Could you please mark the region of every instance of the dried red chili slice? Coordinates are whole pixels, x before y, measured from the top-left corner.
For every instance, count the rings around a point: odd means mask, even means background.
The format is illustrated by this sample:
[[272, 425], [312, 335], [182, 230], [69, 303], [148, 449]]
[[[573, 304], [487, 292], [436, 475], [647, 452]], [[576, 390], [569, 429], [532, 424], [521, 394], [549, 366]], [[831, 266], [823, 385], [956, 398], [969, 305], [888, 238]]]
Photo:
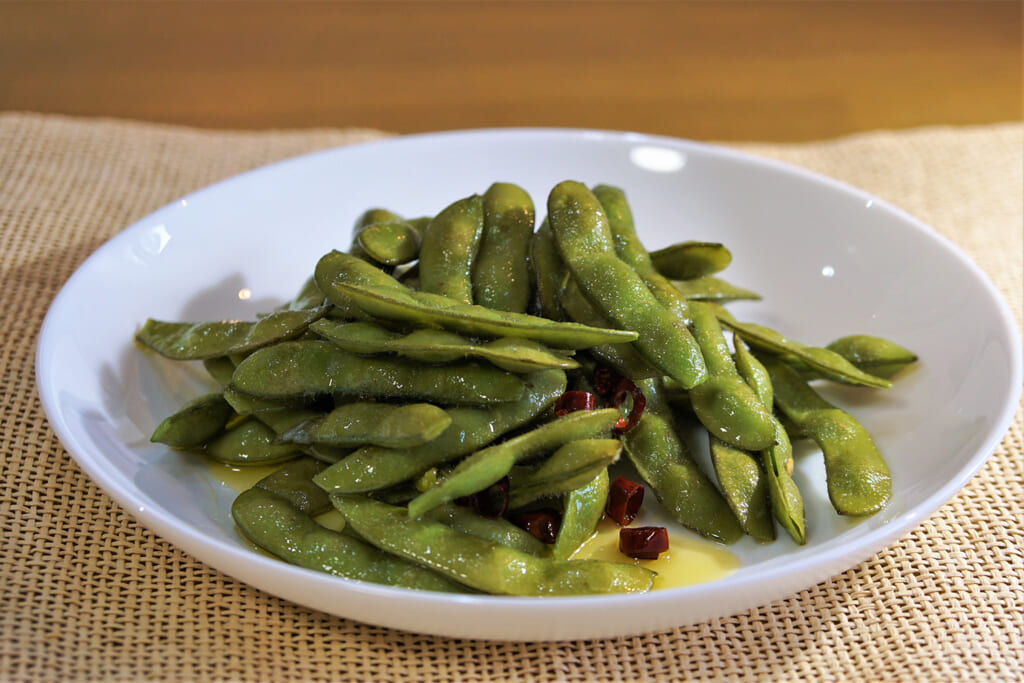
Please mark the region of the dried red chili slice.
[[509, 501], [509, 480], [507, 476], [487, 488], [471, 495], [455, 499], [454, 504], [469, 507], [473, 507], [476, 512], [487, 519], [497, 519], [503, 516], [507, 509]]
[[551, 508], [546, 508], [514, 514], [510, 519], [514, 524], [525, 530], [546, 544], [551, 544], [555, 542], [561, 523], [561, 513]]
[[556, 416], [561, 417], [570, 413], [582, 410], [594, 410], [596, 405], [596, 399], [595, 395], [588, 392], [580, 391], [567, 391], [560, 396], [555, 403], [554, 410]]
[[641, 418], [646, 405], [646, 398], [641, 390], [631, 380], [612, 369], [602, 365], [596, 369], [593, 376], [593, 384], [596, 393], [612, 406], [617, 407], [623, 404], [627, 398], [632, 397], [632, 403], [628, 416], [619, 419], [614, 427], [614, 432], [618, 434], [624, 433], [635, 427]]
[[644, 486], [619, 475], [611, 485], [606, 506], [606, 514], [621, 526], [627, 526], [637, 515], [643, 500]]
[[619, 538], [619, 551], [630, 557], [640, 559], [657, 559], [659, 554], [669, 549], [669, 539], [666, 527], [635, 527], [620, 529]]
[[606, 366], [599, 366], [594, 371], [592, 383], [596, 394], [607, 399], [615, 390], [619, 382], [623, 377], [620, 373]]
[[626, 418], [620, 418], [614, 427], [613, 431], [618, 434], [625, 433], [637, 425], [641, 418], [646, 404], [646, 398], [642, 391], [630, 380], [623, 378], [620, 382], [612, 399], [612, 403], [617, 406], [622, 404], [628, 396], [632, 396], [632, 403], [630, 411]]

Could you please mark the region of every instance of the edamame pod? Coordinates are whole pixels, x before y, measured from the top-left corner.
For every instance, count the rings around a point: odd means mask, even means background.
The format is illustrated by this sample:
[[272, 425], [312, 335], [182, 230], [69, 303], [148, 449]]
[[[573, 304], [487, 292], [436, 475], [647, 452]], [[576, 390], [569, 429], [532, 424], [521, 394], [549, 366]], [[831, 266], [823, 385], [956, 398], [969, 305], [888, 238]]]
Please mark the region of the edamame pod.
[[326, 306], [315, 309], [298, 311], [282, 311], [271, 314], [256, 322], [227, 321], [195, 323], [177, 323], [148, 319], [136, 335], [137, 341], [164, 356], [176, 360], [199, 360], [250, 352], [265, 346], [301, 335], [312, 322], [322, 317], [327, 311]]
[[869, 374], [861, 370], [837, 353], [828, 349], [808, 346], [791, 340], [774, 330], [757, 324], [739, 322], [724, 308], [712, 304], [716, 315], [721, 323], [740, 337], [751, 346], [778, 354], [793, 356], [824, 377], [849, 383], [882, 388], [891, 388], [891, 382], [886, 379]]
[[792, 446], [786, 430], [780, 421], [776, 420], [776, 444], [762, 452], [762, 461], [774, 517], [796, 543], [802, 545], [806, 543], [806, 528], [803, 498], [785, 463], [792, 460]]
[[[303, 423], [320, 418], [324, 413], [304, 405], [304, 401], [285, 400], [278, 401], [250, 396], [228, 388], [223, 392], [226, 399], [239, 415], [249, 415], [262, 422], [273, 430], [280, 440], [281, 435]], [[296, 445], [297, 449], [323, 462], [330, 463], [336, 462], [349, 453], [351, 449], [344, 449], [323, 444]]]
[[504, 370], [520, 373], [549, 368], [575, 369], [579, 365], [564, 352], [556, 352], [537, 342], [527, 339], [503, 338], [487, 342], [477, 343], [447, 330], [419, 329], [405, 335], [368, 322], [356, 322], [341, 324], [336, 321], [321, 320], [310, 327], [314, 332], [345, 350], [362, 354], [369, 354], [386, 352], [429, 363], [447, 363], [471, 357], [481, 358]]
[[283, 464], [279, 468], [256, 483], [255, 487], [284, 498], [298, 510], [312, 517], [332, 509], [329, 496], [313, 482], [313, 477], [325, 468], [325, 464], [309, 457], [301, 457]]
[[775, 431], [770, 412], [750, 387], [739, 375], [713, 311], [701, 302], [691, 302], [690, 311], [694, 321], [694, 331], [703, 352], [709, 376], [703, 383], [690, 389], [689, 396], [691, 406], [695, 414], [712, 436], [733, 447], [751, 451], [767, 448], [774, 442]]
[[548, 198], [548, 219], [561, 256], [584, 294], [604, 316], [623, 329], [636, 330], [639, 335], [635, 343], [637, 350], [651, 363], [689, 388], [699, 384], [707, 376], [700, 350], [689, 331], [676, 317], [655, 298], [636, 271], [616, 255], [608, 219], [599, 201], [586, 187], [577, 182], [565, 181], [554, 188]]
[[302, 409], [306, 404], [306, 399], [302, 397], [293, 397], [277, 399], [264, 398], [242, 393], [228, 386], [223, 392], [224, 398], [239, 415], [258, 415], [265, 412], [275, 412], [283, 410], [289, 410]]
[[742, 300], [760, 300], [761, 296], [755, 292], [734, 285], [722, 279], [711, 276], [706, 276], [701, 278], [673, 281], [672, 284], [685, 299], [718, 302], [724, 302]]
[[448, 206], [432, 219], [425, 231], [419, 253], [420, 281], [422, 291], [442, 295], [466, 304], [473, 304], [473, 291], [471, 273], [483, 230], [483, 204], [480, 195], [472, 195]]
[[565, 317], [561, 302], [561, 293], [569, 277], [569, 273], [558, 252], [546, 218], [531, 239], [530, 264], [533, 270], [537, 299], [535, 305], [540, 314], [551, 320], [562, 321]]
[[282, 343], [257, 351], [238, 365], [232, 379], [232, 388], [241, 392], [269, 398], [285, 398], [330, 394], [378, 398], [395, 397], [446, 404], [482, 404], [516, 400], [522, 393], [522, 381], [516, 376], [494, 368], [471, 364], [456, 366], [427, 366], [402, 359], [358, 356], [345, 351], [326, 341], [296, 341]]
[[[599, 344], [591, 347], [587, 350], [594, 358], [615, 369], [625, 376], [634, 380], [639, 379], [660, 377], [663, 373], [654, 367], [642, 356], [638, 353], [632, 344]], [[562, 306], [570, 320], [593, 327], [611, 327], [612, 323], [605, 319], [583, 295], [574, 279], [569, 277], [561, 297]]]
[[509, 509], [517, 509], [542, 498], [559, 496], [587, 483], [618, 460], [623, 445], [616, 439], [585, 439], [567, 443], [538, 465], [513, 467], [509, 474], [510, 484]]
[[223, 387], [228, 385], [234, 370], [234, 365], [228, 357], [217, 357], [202, 360], [204, 367], [213, 379]]
[[426, 514], [429, 519], [439, 522], [458, 531], [509, 547], [534, 556], [541, 557], [547, 554], [547, 546], [532, 534], [504, 519], [488, 519], [481, 516], [472, 509], [451, 504], [446, 504], [433, 509]]
[[562, 521], [554, 543], [551, 548], [552, 556], [556, 559], [568, 560], [588, 540], [595, 534], [598, 523], [604, 513], [610, 488], [610, 480], [607, 469], [600, 471], [590, 482], [569, 492], [565, 497]]
[[746, 533], [760, 542], [769, 542], [775, 539], [775, 530], [773, 522], [766, 479], [757, 460], [749, 453], [711, 437], [710, 442], [711, 459], [720, 488], [734, 514]]
[[179, 410], [162, 421], [154, 431], [151, 437], [151, 442], [162, 443], [173, 448], [192, 448], [199, 447], [222, 432], [235, 413], [231, 406], [224, 399], [222, 393], [211, 393], [189, 401]]
[[557, 322], [530, 315], [495, 311], [480, 306], [468, 305], [443, 296], [411, 291], [386, 274], [341, 252], [332, 252], [319, 260], [316, 271], [317, 282], [331, 300], [353, 301], [367, 313], [384, 319], [400, 321], [414, 326], [441, 328], [473, 336], [527, 338], [559, 348], [586, 348], [595, 344], [633, 341], [638, 336], [635, 332], [624, 330], [597, 329], [573, 323]]
[[656, 380], [643, 380], [637, 383], [647, 399], [646, 409], [638, 424], [622, 437], [627, 456], [669, 513], [681, 524], [715, 540], [729, 544], [736, 542], [743, 534], [743, 530], [722, 495], [699, 469], [683, 442], [678, 437], [672, 416], [665, 405], [660, 392], [660, 383]]
[[560, 561], [537, 557], [457, 531], [435, 521], [409, 518], [404, 509], [360, 497], [332, 495], [331, 500], [350, 526], [377, 547], [425, 566], [475, 589], [494, 594], [530, 596], [553, 595], [577, 595], [601, 593], [642, 592], [651, 589], [654, 573], [633, 564], [607, 562], [596, 560]]
[[[298, 427], [303, 424], [323, 418], [325, 413], [318, 411], [299, 408], [294, 408], [259, 412], [252, 415], [272, 429], [279, 437], [275, 440], [279, 443], [287, 443], [281, 436], [289, 431]], [[299, 446], [299, 450], [308, 450], [303, 446]]]
[[[669, 281], [655, 269], [649, 254], [637, 235], [630, 207], [622, 190], [605, 185], [600, 185], [593, 188], [594, 195], [606, 214], [616, 254], [637, 273], [657, 301], [675, 316], [678, 325], [685, 327], [692, 323], [688, 302]], [[700, 346], [700, 339], [696, 339], [696, 344]]]
[[565, 391], [566, 381], [565, 373], [560, 370], [544, 370], [524, 376], [525, 390], [518, 401], [486, 407], [472, 408], [453, 408], [446, 411], [453, 422], [438, 438], [421, 446], [407, 449], [388, 449], [376, 447], [363, 447], [323, 472], [317, 478], [317, 483], [329, 492], [354, 493], [383, 489], [408, 480], [438, 465], [475, 451], [492, 442], [503, 434], [524, 424], [540, 415]]
[[[773, 516], [797, 543], [803, 545], [806, 541], [806, 535], [803, 499], [797, 486], [791, 475], [792, 448], [789, 436], [783, 424], [773, 416], [775, 431], [774, 444], [760, 453], [760, 458], [768, 491]], [[749, 350], [739, 337], [734, 340], [736, 365], [740, 374], [753, 389], [765, 406], [770, 409], [774, 402], [774, 392], [768, 370]]]
[[455, 469], [436, 486], [426, 491], [408, 504], [409, 516], [416, 517], [437, 506], [449, 501], [478, 492], [497, 482], [507, 475], [515, 464], [536, 455], [552, 451], [572, 441], [609, 435], [620, 416], [616, 408], [594, 411], [579, 411], [571, 413], [507, 441], [476, 452], [458, 464]]
[[402, 221], [402, 217], [386, 209], [380, 208], [370, 208], [358, 217], [353, 226], [349, 251], [352, 256], [376, 265], [376, 263], [369, 254], [365, 251], [360, 243], [359, 237], [363, 230], [377, 223], [394, 222]]
[[255, 487], [239, 495], [232, 506], [232, 516], [244, 536], [258, 546], [291, 564], [351, 579], [415, 589], [449, 592], [467, 592], [461, 585], [413, 563], [384, 552], [351, 537], [321, 526], [286, 498], [259, 487]]
[[473, 301], [477, 304], [496, 310], [525, 313], [531, 293], [529, 265], [529, 250], [535, 219], [532, 198], [521, 188], [511, 183], [493, 183], [483, 195], [483, 230], [479, 250], [472, 268]]
[[[860, 370], [875, 376], [889, 379], [917, 361], [917, 355], [892, 341], [871, 335], [849, 335], [831, 342], [825, 348], [838, 354], [847, 360]], [[822, 375], [802, 366], [801, 362], [795, 359], [790, 364], [799, 370], [806, 379], [816, 379]]]
[[358, 234], [357, 241], [363, 252], [375, 262], [392, 267], [405, 264], [415, 260], [418, 255], [420, 247], [420, 235], [406, 221], [390, 221], [372, 224], [365, 227]]
[[419, 235], [421, 239], [433, 217], [429, 216], [421, 216], [419, 217], [406, 219], [406, 223]]
[[632, 214], [624, 193], [619, 189], [604, 185], [594, 187], [594, 194], [605, 211], [616, 251], [622, 260], [637, 272], [657, 300], [676, 316], [678, 325], [683, 327], [692, 322], [693, 338], [702, 356], [707, 371], [705, 380], [691, 388], [690, 402], [696, 415], [712, 435], [735, 447], [751, 450], [767, 447], [773, 441], [774, 433], [769, 410], [765, 408], [738, 374], [720, 327], [712, 311], [699, 302], [688, 303], [665, 277], [654, 268], [650, 256], [636, 234]]
[[294, 445], [276, 443], [277, 434], [265, 424], [252, 418], [248, 418], [229, 429], [219, 436], [207, 442], [203, 451], [208, 456], [221, 463], [236, 466], [265, 465], [287, 461], [302, 454]]
[[735, 366], [740, 376], [752, 389], [760, 401], [769, 411], [773, 407], [774, 396], [770, 376], [767, 370], [763, 365], [750, 351], [741, 338], [734, 338], [734, 345], [735, 351], [734, 356]]
[[885, 462], [870, 436], [861, 424], [849, 414], [837, 408], [822, 398], [791, 368], [777, 358], [766, 356], [760, 358], [771, 376], [776, 406], [803, 432], [818, 444], [824, 455], [828, 493], [833, 506], [840, 514], [858, 516], [874, 514], [890, 501], [892, 489], [891, 475]]
[[665, 277], [674, 280], [689, 280], [709, 276], [726, 268], [732, 261], [732, 254], [723, 244], [712, 242], [684, 241], [651, 252], [650, 255], [653, 266]]
[[436, 438], [451, 424], [451, 419], [444, 410], [431, 404], [423, 403], [403, 405], [363, 402], [340, 405], [329, 413], [304, 422], [284, 432], [281, 437], [282, 441], [303, 444], [324, 444], [336, 446], [358, 446], [368, 444], [392, 448], [405, 448], [421, 445]]

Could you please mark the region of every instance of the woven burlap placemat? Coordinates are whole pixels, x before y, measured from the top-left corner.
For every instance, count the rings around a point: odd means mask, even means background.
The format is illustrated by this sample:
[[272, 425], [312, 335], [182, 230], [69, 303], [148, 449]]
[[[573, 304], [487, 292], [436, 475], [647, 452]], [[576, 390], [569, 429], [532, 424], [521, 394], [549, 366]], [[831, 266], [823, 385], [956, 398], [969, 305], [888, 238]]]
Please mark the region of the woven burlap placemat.
[[[1021, 413], [993, 457], [962, 492], [910, 535], [858, 567], [791, 597], [727, 619], [632, 638], [536, 644], [502, 644], [427, 637], [373, 627], [300, 608], [225, 577], [154, 536], [108, 499], [75, 465], [47, 425], [34, 385], [33, 358], [38, 330], [50, 300], [79, 264], [106, 239], [154, 209], [183, 194], [237, 172], [303, 152], [382, 137], [368, 130], [237, 133], [25, 114], [0, 116], [0, 451], [3, 492], [0, 496], [0, 680], [325, 680], [338, 681], [643, 680], [1019, 680], [1024, 678], [1024, 521]], [[985, 127], [882, 132], [815, 144], [734, 146], [807, 167], [847, 181], [910, 211], [954, 241], [990, 275], [1021, 322], [1024, 126], [1012, 123]]]

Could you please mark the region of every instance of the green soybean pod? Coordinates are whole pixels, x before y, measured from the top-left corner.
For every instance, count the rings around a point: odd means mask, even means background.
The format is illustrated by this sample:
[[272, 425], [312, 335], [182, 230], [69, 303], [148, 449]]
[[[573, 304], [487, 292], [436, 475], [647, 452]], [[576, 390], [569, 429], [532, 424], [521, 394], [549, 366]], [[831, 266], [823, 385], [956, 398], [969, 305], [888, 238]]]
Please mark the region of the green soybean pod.
[[439, 505], [482, 490], [497, 482], [509, 473], [514, 465], [536, 455], [555, 450], [572, 441], [610, 435], [620, 415], [617, 409], [605, 409], [596, 411], [579, 411], [571, 413], [507, 441], [476, 452], [458, 464], [455, 469], [437, 484], [409, 503], [408, 508], [410, 516], [416, 517]]
[[617, 255], [608, 219], [601, 204], [591, 191], [579, 183], [565, 180], [553, 189], [548, 200], [548, 219], [560, 253], [582, 291], [604, 316], [623, 329], [635, 330], [638, 334], [635, 346], [648, 361], [689, 388], [698, 384], [706, 378], [706, 370], [700, 350], [690, 333], [677, 317], [657, 300], [637, 272]]
[[378, 223], [395, 222], [402, 221], [402, 217], [386, 209], [380, 208], [370, 208], [357, 218], [353, 226], [349, 253], [353, 256], [371, 263], [376, 263], [364, 249], [360, 243], [360, 234], [368, 227]]
[[458, 531], [509, 547], [534, 556], [540, 557], [547, 555], [547, 546], [532, 534], [504, 519], [488, 519], [481, 516], [472, 509], [451, 504], [446, 504], [433, 509], [426, 514], [427, 518], [444, 524]]
[[[225, 398], [239, 415], [249, 415], [263, 423], [278, 435], [277, 441], [280, 442], [280, 435], [306, 422], [323, 417], [323, 412], [306, 407], [303, 401], [277, 401], [249, 396], [228, 388], [223, 392]], [[296, 445], [296, 449], [326, 463], [335, 463], [352, 450], [321, 444]]]
[[479, 250], [472, 268], [473, 301], [477, 304], [496, 310], [526, 313], [531, 293], [529, 262], [530, 241], [534, 230], [535, 212], [531, 197], [521, 188], [511, 183], [493, 183], [482, 196], [483, 228]]
[[257, 415], [267, 412], [275, 412], [287, 410], [298, 410], [306, 407], [306, 401], [304, 397], [292, 397], [277, 399], [264, 398], [242, 393], [234, 389], [229, 385], [222, 393], [225, 399], [239, 415]]
[[335, 446], [359, 446], [369, 444], [393, 448], [403, 448], [421, 445], [436, 438], [451, 424], [451, 419], [443, 409], [429, 403], [420, 403], [399, 405], [367, 402], [357, 402], [339, 406], [329, 413], [301, 423], [283, 432], [281, 436], [282, 441], [303, 444], [325, 444]]
[[341, 323], [329, 320], [321, 320], [311, 326], [311, 330], [345, 350], [361, 354], [392, 353], [428, 363], [447, 363], [473, 357], [481, 358], [504, 370], [519, 373], [548, 368], [574, 369], [579, 365], [564, 352], [556, 352], [537, 342], [526, 339], [504, 338], [486, 342], [476, 342], [451, 331], [431, 329], [418, 329], [406, 334], [392, 331], [370, 322]]
[[[300, 425], [320, 419], [324, 416], [324, 412], [302, 408], [284, 408], [286, 409], [264, 411], [254, 414], [253, 417], [268, 426], [278, 435], [276, 442], [281, 443], [287, 443], [281, 436]], [[299, 450], [307, 450], [304, 448], [299, 446]]]
[[562, 521], [554, 543], [551, 548], [552, 558], [567, 560], [581, 548], [595, 533], [599, 522], [605, 510], [610, 489], [610, 479], [606, 468], [586, 484], [571, 491], [565, 495]]
[[205, 444], [203, 451], [206, 455], [221, 463], [233, 466], [264, 465], [285, 462], [303, 454], [293, 445], [276, 443], [277, 434], [265, 424], [252, 418], [247, 418], [241, 422]]
[[406, 223], [419, 235], [421, 239], [433, 217], [431, 216], [421, 216], [419, 217], [406, 219]]
[[[587, 350], [593, 357], [633, 380], [660, 377], [663, 373], [654, 367], [636, 351], [633, 344], [622, 343], [620, 344], [597, 344]], [[578, 323], [593, 327], [609, 327], [613, 324], [606, 320], [583, 295], [574, 279], [570, 277], [562, 293], [561, 301], [563, 309], [570, 319]]]
[[858, 334], [842, 337], [828, 344], [825, 348], [838, 354], [849, 361], [859, 369], [872, 375], [888, 379], [892, 377], [917, 361], [918, 355], [888, 339], [870, 335]]
[[317, 309], [297, 311], [282, 311], [271, 314], [256, 322], [225, 321], [196, 323], [177, 323], [148, 319], [135, 337], [138, 342], [152, 349], [161, 355], [174, 360], [201, 360], [249, 352], [284, 340], [295, 338], [304, 333], [310, 324], [324, 315], [328, 308], [322, 307]]
[[719, 324], [712, 311], [699, 302], [688, 303], [665, 277], [655, 270], [650, 256], [637, 236], [631, 211], [623, 190], [605, 185], [594, 187], [594, 195], [605, 210], [617, 254], [637, 272], [657, 300], [675, 315], [679, 327], [692, 323], [693, 337], [707, 369], [707, 379], [691, 388], [690, 400], [695, 413], [711, 434], [731, 445], [750, 450], [768, 447], [775, 435], [769, 412], [738, 374]]
[[419, 264], [416, 262], [394, 273], [395, 280], [402, 285], [411, 290], [415, 291], [419, 291], [420, 287], [419, 272]]
[[563, 321], [565, 317], [561, 302], [561, 293], [570, 276], [559, 254], [546, 218], [531, 238], [529, 262], [533, 272], [533, 279], [536, 290], [535, 308], [539, 310], [539, 314], [556, 321]]
[[484, 404], [516, 400], [523, 392], [522, 381], [515, 375], [490, 367], [469, 363], [458, 366], [428, 366], [398, 358], [363, 357], [347, 352], [328, 342], [318, 341], [295, 341], [282, 343], [257, 351], [237, 366], [232, 381], [232, 388], [241, 392], [274, 399], [331, 394], [377, 398], [401, 398], [446, 404]]
[[332, 509], [328, 495], [313, 482], [313, 477], [325, 468], [325, 464], [309, 457], [300, 457], [283, 464], [273, 472], [256, 483], [255, 487], [284, 498], [298, 510], [311, 516], [319, 515]]
[[[780, 421], [773, 416], [773, 422], [776, 430], [774, 444], [759, 454], [768, 490], [772, 513], [776, 520], [798, 544], [806, 544], [806, 529], [802, 496], [790, 473], [789, 465], [792, 458], [792, 446], [787, 431]], [[738, 336], [734, 341], [736, 366], [744, 380], [752, 387], [766, 407], [770, 409], [774, 402], [774, 392], [768, 370], [749, 350]]]
[[423, 236], [419, 257], [421, 290], [425, 292], [443, 295], [467, 304], [473, 304], [472, 267], [478, 250], [483, 228], [483, 203], [480, 195], [473, 195], [455, 202], [444, 209], [430, 222]]
[[214, 380], [223, 387], [226, 387], [229, 383], [235, 367], [234, 363], [227, 357], [217, 357], [202, 360], [203, 365], [206, 370]]
[[746, 533], [762, 543], [774, 540], [776, 536], [769, 499], [768, 482], [757, 459], [751, 453], [731, 446], [711, 436], [710, 441], [711, 458], [720, 489], [734, 514]]
[[823, 450], [826, 472], [826, 480], [830, 501], [839, 514], [857, 516], [871, 515], [884, 507], [891, 499], [892, 483], [889, 469], [869, 434], [857, 420], [819, 396], [795, 371], [779, 359], [766, 355], [760, 359], [771, 375], [776, 407], [804, 433], [814, 440]]
[[790, 339], [770, 328], [756, 324], [739, 322], [730, 313], [720, 306], [710, 304], [722, 324], [754, 348], [789, 357], [794, 357], [822, 376], [843, 382], [879, 388], [888, 388], [892, 386], [889, 380], [866, 373], [839, 354], [829, 349], [809, 346]]
[[539, 416], [565, 391], [566, 381], [565, 373], [560, 370], [544, 370], [524, 376], [525, 390], [518, 401], [477, 408], [453, 408], [446, 410], [452, 422], [439, 437], [421, 446], [405, 449], [390, 449], [364, 446], [318, 475], [316, 482], [329, 492], [356, 493], [384, 489], [409, 480], [434, 467], [480, 449], [509, 431], [523, 425]]
[[701, 384], [690, 389], [689, 396], [693, 411], [712, 436], [736, 448], [752, 451], [767, 448], [774, 442], [775, 430], [770, 411], [754, 391], [741, 377], [734, 363], [723, 334], [712, 309], [702, 302], [691, 302], [690, 310], [693, 318], [695, 335], [703, 351], [709, 377]]
[[759, 360], [752, 354], [747, 346], [738, 336], [734, 341], [735, 354], [734, 352], [735, 367], [742, 379], [750, 386], [764, 406], [770, 410], [774, 401], [774, 395], [770, 376], [767, 370]]
[[637, 383], [647, 399], [646, 409], [638, 424], [621, 437], [629, 459], [666, 509], [680, 524], [712, 539], [729, 544], [733, 543], [743, 536], [743, 530], [724, 498], [693, 460], [685, 444], [678, 436], [672, 415], [665, 404], [658, 380], [643, 380]]
[[[637, 273], [657, 301], [675, 316], [678, 325], [685, 327], [692, 323], [688, 302], [669, 281], [655, 269], [649, 254], [637, 235], [631, 210], [622, 189], [604, 185], [597, 185], [593, 190], [594, 196], [599, 202], [606, 215], [615, 250], [619, 257]], [[698, 347], [701, 340], [696, 339]]]
[[725, 280], [711, 276], [707, 276], [690, 280], [680, 280], [672, 281], [672, 285], [676, 288], [685, 299], [690, 300], [717, 302], [724, 302], [744, 300], [760, 300], [761, 296], [755, 292], [732, 284]]
[[392, 320], [418, 327], [441, 328], [476, 337], [509, 337], [530, 339], [558, 348], [584, 348], [601, 343], [629, 342], [638, 337], [633, 331], [592, 328], [574, 323], [558, 322], [535, 316], [510, 312], [499, 312], [480, 306], [465, 304], [444, 296], [411, 291], [393, 278], [366, 263], [335, 250], [321, 258], [316, 265], [316, 282], [332, 302], [355, 302], [364, 312], [386, 320]]
[[802, 545], [806, 543], [806, 525], [802, 495], [785, 464], [792, 459], [792, 446], [787, 432], [781, 422], [776, 420], [777, 431], [776, 444], [762, 452], [762, 461], [774, 517], [796, 543]]
[[623, 446], [618, 439], [585, 439], [567, 443], [538, 465], [514, 467], [509, 474], [510, 484], [509, 509], [518, 509], [539, 499], [559, 496], [587, 483], [618, 460]]
[[467, 592], [461, 585], [415, 564], [381, 551], [349, 536], [321, 526], [287, 498], [260, 487], [255, 487], [238, 495], [232, 506], [232, 516], [242, 534], [256, 545], [285, 561], [295, 565], [346, 578], [414, 589], [448, 592]]
[[369, 256], [372, 261], [390, 267], [407, 264], [417, 259], [419, 252], [421, 239], [419, 233], [405, 221], [393, 221], [372, 224], [362, 229], [358, 235], [358, 242], [363, 252]]
[[689, 280], [709, 276], [726, 268], [732, 261], [732, 254], [723, 244], [714, 242], [684, 241], [651, 252], [650, 257], [655, 268], [667, 278], [674, 280]]
[[224, 399], [222, 393], [211, 393], [191, 400], [176, 412], [162, 421], [153, 432], [150, 440], [155, 443], [162, 443], [173, 448], [192, 448], [199, 447], [222, 432], [235, 413], [231, 406]]
[[331, 500], [351, 527], [376, 547], [430, 568], [472, 588], [494, 594], [529, 596], [643, 592], [651, 589], [654, 573], [636, 565], [595, 560], [561, 561], [537, 557], [467, 534], [461, 533], [435, 521], [409, 518], [404, 509], [361, 497], [332, 495]]

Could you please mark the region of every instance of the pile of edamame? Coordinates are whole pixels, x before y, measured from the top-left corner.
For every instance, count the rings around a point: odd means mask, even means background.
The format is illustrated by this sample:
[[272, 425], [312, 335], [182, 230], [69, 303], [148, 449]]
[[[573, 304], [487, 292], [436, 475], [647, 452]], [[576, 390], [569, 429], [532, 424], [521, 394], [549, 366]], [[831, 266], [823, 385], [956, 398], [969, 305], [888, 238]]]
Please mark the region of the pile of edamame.
[[[135, 337], [140, 344], [168, 358], [202, 362], [221, 390], [193, 400], [158, 425], [151, 440], [235, 466], [280, 464], [280, 468], [237, 497], [231, 512], [243, 536], [286, 562], [353, 579], [426, 590], [536, 596], [647, 591], [654, 574], [625, 556], [622, 562], [571, 559], [595, 531], [609, 497], [609, 467], [623, 457], [677, 523], [715, 541], [732, 544], [745, 534], [765, 543], [775, 539], [778, 525], [799, 545], [806, 542], [803, 502], [793, 477], [792, 440], [812, 438], [824, 453], [828, 493], [836, 513], [871, 516], [891, 499], [890, 473], [870, 436], [850, 414], [824, 400], [809, 382], [822, 379], [873, 387], [889, 387], [891, 377], [917, 360], [913, 353], [888, 340], [862, 335], [844, 337], [823, 348], [801, 344], [772, 329], [735, 319], [723, 306], [731, 301], [759, 297], [716, 276], [732, 259], [725, 245], [685, 241], [650, 254], [638, 238], [623, 190], [568, 181], [553, 187], [539, 228], [530, 196], [515, 184], [501, 183], [450, 204], [433, 217], [407, 219], [382, 208], [370, 209], [357, 220], [349, 249], [325, 254], [296, 298], [251, 322], [146, 322]], [[552, 408], [566, 391], [594, 392], [594, 371], [613, 372], [639, 394], [627, 429], [617, 400], [567, 414]], [[562, 517], [552, 543], [544, 543], [503, 516], [481, 515], [464, 502], [497, 490], [506, 492], [500, 508], [512, 512], [553, 505]], [[713, 475], [699, 468], [679, 431], [696, 423], [707, 429]], [[316, 517], [333, 508], [345, 519], [341, 531], [319, 524]]]

